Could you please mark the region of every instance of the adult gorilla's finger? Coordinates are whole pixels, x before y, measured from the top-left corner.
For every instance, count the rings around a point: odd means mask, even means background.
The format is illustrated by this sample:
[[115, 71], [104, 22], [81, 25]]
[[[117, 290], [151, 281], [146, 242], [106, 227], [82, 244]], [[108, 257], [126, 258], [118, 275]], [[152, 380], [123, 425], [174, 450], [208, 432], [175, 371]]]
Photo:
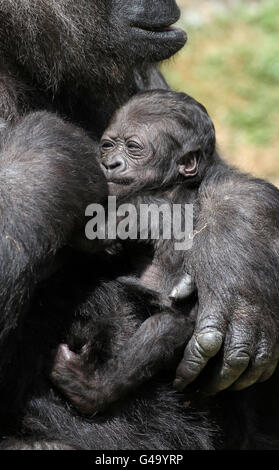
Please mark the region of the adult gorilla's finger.
[[279, 344], [276, 344], [276, 345], [273, 352], [272, 359], [269, 363], [262, 375], [259, 379], [258, 381], [261, 382], [263, 382], [267, 380], [272, 376], [276, 369], [278, 364], [279, 358]]
[[183, 358], [176, 371], [176, 378], [174, 382], [174, 387], [181, 391], [189, 384], [195, 380], [206, 365], [209, 359], [217, 354], [222, 345], [224, 336], [223, 333], [212, 327], [206, 327], [208, 328], [203, 328], [201, 332], [196, 332], [191, 339], [186, 347]]
[[272, 361], [268, 366], [265, 371], [259, 379], [258, 381], [260, 382], [264, 382], [268, 380], [272, 376], [276, 369], [278, 364], [278, 359], [275, 359], [277, 360]]
[[277, 345], [273, 348], [272, 345], [272, 338], [267, 336], [259, 343], [257, 352], [255, 358], [252, 362], [250, 367], [247, 370], [241, 377], [231, 388], [231, 390], [239, 391], [246, 388], [251, 386], [257, 382], [262, 382], [266, 380], [271, 377], [276, 368], [279, 358], [279, 349]]
[[279, 344], [276, 344], [275, 348], [274, 348], [272, 360], [269, 364], [265, 371], [262, 375], [259, 380], [259, 382], [263, 382], [267, 380], [272, 376], [276, 369], [278, 364], [279, 358]]
[[242, 375], [230, 388], [230, 390], [239, 391], [249, 387], [258, 382], [270, 364], [271, 358], [268, 356], [257, 356], [253, 362]]
[[248, 366], [250, 360], [250, 356], [246, 352], [245, 350], [239, 349], [226, 356], [220, 369], [216, 371], [213, 377], [210, 381], [206, 386], [206, 392], [210, 394], [215, 394], [224, 390], [228, 388], [241, 376]]
[[250, 328], [243, 328], [242, 322], [236, 323], [235, 322], [230, 325], [230, 330], [227, 335], [224, 346], [224, 351], [222, 364], [215, 371], [212, 378], [206, 385], [206, 391], [211, 394], [215, 394], [232, 386], [242, 375], [247, 368], [249, 364], [252, 355], [251, 346]]

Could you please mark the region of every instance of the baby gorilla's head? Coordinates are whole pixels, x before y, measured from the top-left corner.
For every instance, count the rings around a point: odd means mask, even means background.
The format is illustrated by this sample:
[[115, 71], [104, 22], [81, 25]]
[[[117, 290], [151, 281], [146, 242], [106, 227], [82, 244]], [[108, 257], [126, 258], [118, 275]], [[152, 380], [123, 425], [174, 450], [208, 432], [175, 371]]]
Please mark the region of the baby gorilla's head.
[[177, 183], [196, 184], [200, 182], [206, 170], [214, 160], [215, 148], [215, 133], [214, 126], [205, 108], [192, 98], [185, 94], [162, 90], [142, 92], [135, 96], [116, 112], [102, 138], [101, 143], [101, 164], [109, 183], [111, 195], [125, 194], [138, 188], [154, 188], [171, 187]]

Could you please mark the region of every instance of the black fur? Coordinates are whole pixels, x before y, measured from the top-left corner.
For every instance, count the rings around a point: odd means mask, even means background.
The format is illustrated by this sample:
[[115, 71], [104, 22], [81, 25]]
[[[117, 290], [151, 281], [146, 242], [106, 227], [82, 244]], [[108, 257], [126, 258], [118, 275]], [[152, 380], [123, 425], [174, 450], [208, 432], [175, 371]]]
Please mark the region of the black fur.
[[[268, 314], [269, 326], [273, 325], [274, 337], [269, 336], [270, 344], [277, 340], [278, 322], [278, 276], [279, 268], [278, 247], [279, 191], [268, 183], [242, 175], [220, 163], [216, 157], [214, 128], [205, 110], [192, 99], [184, 95], [171, 92], [153, 91], [136, 96], [116, 114], [102, 140], [103, 144], [102, 159], [106, 173], [122, 202], [131, 202], [139, 208], [140, 204], [184, 204], [189, 202], [189, 188], [194, 203], [196, 220], [194, 243], [192, 250], [175, 252], [174, 240], [148, 240], [154, 251], [149, 263], [143, 264], [143, 276], [138, 274], [139, 279], [119, 278], [118, 302], [121, 307], [114, 320], [111, 314], [111, 339], [109, 359], [103, 366], [92, 351], [96, 346], [95, 330], [96, 324], [95, 317], [75, 331], [82, 347], [73, 352], [65, 345], [60, 346], [52, 373], [52, 380], [81, 413], [88, 415], [107, 407], [152, 377], [158, 370], [166, 371], [193, 334], [193, 319], [183, 304], [170, 307], [166, 294], [182, 272], [183, 267], [191, 272], [197, 285], [201, 309], [204, 297], [208, 300], [212, 295], [214, 308], [227, 312], [229, 322], [233, 311], [227, 303], [229, 295], [234, 294], [235, 312], [239, 312], [239, 321], [244, 329], [251, 321], [246, 313], [247, 305], [255, 303], [255, 298], [261, 298], [261, 288], [268, 274], [274, 278], [267, 297], [261, 301], [262, 309], [253, 313], [261, 320], [262, 330], [253, 346], [260, 356], [265, 329], [263, 311]], [[240, 428], [244, 425], [243, 447], [251, 448], [269, 444], [270, 448], [278, 446], [278, 428], [265, 421], [265, 432], [256, 432], [257, 411], [254, 401], [263, 396], [260, 389], [242, 395], [233, 410], [240, 416], [245, 402], [245, 414], [235, 425]], [[250, 282], [249, 273], [256, 267], [250, 266], [245, 254], [251, 248], [264, 256], [265, 264], [256, 266], [262, 282], [258, 285]], [[182, 156], [185, 166], [193, 148], [202, 153], [195, 174], [188, 177], [184, 170], [179, 174]], [[220, 399], [221, 428], [226, 431], [228, 442], [233, 441], [235, 428], [231, 432], [226, 429], [227, 419], [232, 420], [233, 414], [228, 413], [226, 400]], [[135, 333], [127, 328], [128, 309], [139, 317], [145, 313], [146, 317]], [[222, 258], [223, 254], [233, 261], [225, 269], [231, 273], [226, 278]], [[208, 409], [217, 421], [214, 401], [208, 404]], [[261, 226], [262, 233], [255, 239], [252, 231]], [[241, 279], [241, 290], [237, 291], [235, 275]], [[70, 335], [68, 345], [75, 350], [75, 342]], [[261, 203], [257, 205], [256, 196], [260, 191], [262, 195]], [[274, 413], [278, 413], [278, 406], [275, 400], [273, 406]], [[266, 392], [263, 400], [268, 401], [270, 391]], [[214, 243], [213, 256], [208, 248]], [[254, 425], [255, 436], [250, 432]], [[125, 138], [133, 135], [133, 141]], [[152, 279], [157, 270], [157, 279]], [[150, 283], [154, 291], [148, 290]], [[125, 179], [132, 182], [124, 184]], [[127, 316], [123, 322], [122, 314]]]
[[[132, 203], [139, 211], [142, 204], [168, 205], [180, 204], [182, 216], [185, 219], [184, 206], [192, 200], [195, 205], [195, 218], [199, 217], [199, 186], [209, 168], [217, 159], [215, 149], [215, 136], [214, 127], [205, 109], [192, 98], [181, 93], [160, 90], [138, 94], [116, 113], [102, 139], [101, 162], [110, 184], [110, 194], [117, 193], [119, 203]], [[79, 411], [86, 414], [91, 414], [118, 400], [128, 392], [152, 377], [159, 370], [164, 370], [171, 363], [175, 363], [175, 353], [182, 352], [190, 338], [193, 330], [183, 309], [179, 311], [168, 299], [171, 287], [184, 276], [187, 269], [193, 277], [200, 271], [195, 264], [196, 252], [203, 248], [198, 246], [193, 254], [185, 250], [178, 251], [175, 247], [175, 236], [170, 240], [163, 240], [163, 226], [167, 221], [159, 222], [159, 240], [151, 240], [151, 233], [156, 222], [154, 216], [148, 229], [148, 239], [144, 243], [153, 247], [152, 259], [142, 267], [143, 274], [139, 274], [138, 279], [123, 281], [127, 291], [127, 303], [130, 298], [131, 312], [136, 312], [140, 294], [145, 300], [143, 311], [147, 316], [154, 315], [145, 321], [131, 338], [123, 344], [118, 356], [113, 354], [103, 370], [99, 371], [98, 363], [91, 364], [87, 357], [91, 348], [90, 332], [81, 355], [74, 355], [66, 345], [61, 345], [58, 352], [52, 378], [56, 385], [76, 406]], [[94, 331], [95, 325], [94, 318], [90, 330]], [[121, 343], [117, 336], [115, 341]], [[90, 329], [86, 324], [86, 331]]]
[[[149, 29], [167, 26], [178, 18], [179, 12], [173, 0], [155, 0], [150, 9], [150, 2], [142, 1], [140, 11], [138, 1], [82, 0], [77, 3], [45, 1], [0, 0], [0, 83], [1, 87], [0, 112], [7, 124], [2, 133], [1, 161], [3, 228], [1, 247], [4, 260], [1, 266], [3, 285], [1, 292], [1, 432], [3, 449], [112, 448], [207, 448], [211, 447], [211, 428], [202, 412], [183, 412], [182, 398], [167, 385], [152, 385], [149, 391], [114, 411], [113, 416], [89, 421], [78, 417], [51, 387], [48, 378], [52, 355], [74, 322], [73, 316], [94, 289], [95, 279], [101, 276], [92, 257], [78, 255], [77, 265], [68, 251], [60, 250], [79, 228], [87, 202], [101, 202], [106, 193], [106, 183], [95, 161], [95, 144], [81, 131], [52, 114], [56, 113], [88, 130], [93, 137], [101, 135], [113, 110], [139, 90], [167, 86], [153, 64], [171, 55], [185, 43], [186, 37], [182, 32], [149, 33]], [[112, 285], [92, 304], [93, 312], [100, 302], [100, 313], [97, 317], [96, 330], [100, 331], [110, 323]], [[56, 257], [65, 267], [50, 281], [41, 281], [57, 268]], [[133, 327], [135, 322], [133, 314], [127, 321]]]
[[127, 202], [135, 202], [139, 208], [141, 203], [176, 204], [194, 203], [196, 221], [193, 236], [193, 248], [183, 261], [168, 242], [160, 243], [155, 252], [154, 263], [166, 276], [151, 272], [151, 277], [157, 276], [155, 288], [167, 293], [175, 276], [183, 278], [183, 269], [191, 273], [197, 285], [199, 298], [199, 311], [195, 331], [185, 350], [184, 357], [177, 371], [176, 386], [181, 390], [196, 379], [209, 360], [219, 352], [223, 354], [220, 365], [207, 388], [214, 394], [233, 385], [235, 390], [239, 390], [270, 377], [275, 370], [278, 360], [278, 210], [279, 206], [278, 190], [266, 182], [242, 175], [222, 162], [216, 151], [214, 127], [204, 107], [186, 95], [161, 90], [143, 93], [135, 97], [116, 113], [102, 139], [102, 164], [108, 177], [110, 194], [119, 195]]
[[[67, 342], [77, 354], [90, 336], [91, 344], [89, 362], [101, 370], [106, 367], [110, 357], [117, 355], [123, 343], [136, 331], [143, 320], [146, 311], [144, 298], [140, 292], [137, 300], [132, 302], [127, 297], [127, 291], [121, 279], [115, 280], [121, 263], [123, 274], [130, 269], [121, 259], [115, 260], [115, 264], [111, 264], [110, 257], [82, 255], [78, 254], [72, 256], [56, 275], [40, 284], [28, 315], [22, 325], [21, 337], [17, 344], [21, 367], [17, 363], [14, 368], [10, 366], [10, 375], [13, 380], [12, 388], [6, 390], [7, 395], [2, 404], [1, 414], [2, 418], [1, 425], [5, 432], [5, 436], [18, 436], [17, 441], [5, 438], [2, 443], [2, 448], [49, 448], [108, 449], [212, 449], [212, 438], [216, 428], [210, 423], [207, 410], [183, 407], [184, 397], [172, 389], [172, 375], [171, 371], [155, 378], [147, 385], [105, 413], [84, 419], [59, 396], [50, 385], [49, 379], [54, 353], [61, 342]], [[96, 281], [96, 274], [107, 281]], [[9, 408], [3, 406], [8, 399], [10, 404]], [[26, 370], [30, 371], [26, 377]]]
[[[100, 201], [106, 193], [106, 185], [95, 163], [95, 140], [101, 136], [113, 111], [138, 91], [168, 87], [154, 64], [168, 57], [185, 44], [186, 36], [180, 32], [170, 32], [163, 28], [178, 19], [179, 13], [174, 0], [153, 0], [151, 9], [150, 0], [87, 0], [73, 1], [37, 0], [0, 0], [0, 117], [6, 121], [8, 128], [1, 128], [1, 174], [3, 178], [1, 188], [2, 234], [0, 241], [2, 254], [1, 271], [1, 311], [0, 368], [1, 372], [0, 427], [3, 448], [143, 448], [163, 449], [178, 448], [211, 448], [214, 425], [199, 407], [198, 411], [182, 407], [182, 396], [171, 389], [169, 377], [161, 378], [163, 385], [153, 382], [148, 390], [141, 392], [122, 407], [117, 406], [110, 416], [96, 417], [90, 422], [78, 416], [52, 388], [48, 380], [54, 352], [76, 325], [85, 304], [89, 316], [96, 315], [96, 330], [101, 341], [110, 321], [112, 299], [117, 300], [118, 284], [113, 280], [108, 292], [104, 286], [100, 286], [102, 297], [95, 290], [97, 279], [108, 276], [111, 268], [107, 263], [104, 274], [98, 270], [97, 263], [101, 261], [89, 255], [71, 255], [64, 246], [81, 224], [80, 216], [90, 197], [90, 202]], [[59, 254], [63, 268], [50, 280], [42, 280], [58, 267], [53, 265]], [[126, 318], [136, 329], [139, 325], [132, 314]], [[108, 335], [100, 355], [107, 350], [112, 336]], [[120, 262], [117, 262], [113, 279], [119, 276]], [[82, 127], [93, 139], [84, 134], [75, 125]], [[93, 172], [97, 177], [97, 182], [91, 185]], [[249, 267], [256, 257], [253, 252]], [[88, 305], [87, 299], [92, 296], [92, 302]]]

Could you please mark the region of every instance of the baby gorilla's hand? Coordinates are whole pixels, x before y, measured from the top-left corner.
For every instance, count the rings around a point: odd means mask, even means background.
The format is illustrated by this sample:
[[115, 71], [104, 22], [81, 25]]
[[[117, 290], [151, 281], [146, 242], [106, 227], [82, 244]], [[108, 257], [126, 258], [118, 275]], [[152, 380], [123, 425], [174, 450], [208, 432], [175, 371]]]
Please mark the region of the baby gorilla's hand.
[[95, 373], [93, 378], [89, 377], [89, 373], [86, 369], [86, 360], [84, 359], [86, 351], [86, 346], [81, 350], [81, 354], [77, 354], [70, 350], [67, 344], [61, 344], [58, 349], [55, 359], [53, 368], [50, 377], [52, 382], [60, 391], [75, 407], [80, 413], [88, 416], [94, 414], [101, 407], [102, 397], [103, 393], [99, 392], [97, 386]]
[[177, 356], [180, 358], [192, 328], [192, 322], [182, 313], [166, 308], [164, 312], [157, 313], [145, 320], [130, 338], [124, 342], [120, 351], [104, 364], [98, 368], [92, 370], [92, 364], [88, 357], [89, 345], [85, 345], [80, 355], [73, 353], [66, 344], [59, 345], [51, 375], [51, 380], [56, 386], [82, 414], [89, 416], [122, 399], [130, 393], [135, 391], [141, 385], [148, 381], [156, 374], [161, 371], [172, 370], [174, 361], [177, 364]]

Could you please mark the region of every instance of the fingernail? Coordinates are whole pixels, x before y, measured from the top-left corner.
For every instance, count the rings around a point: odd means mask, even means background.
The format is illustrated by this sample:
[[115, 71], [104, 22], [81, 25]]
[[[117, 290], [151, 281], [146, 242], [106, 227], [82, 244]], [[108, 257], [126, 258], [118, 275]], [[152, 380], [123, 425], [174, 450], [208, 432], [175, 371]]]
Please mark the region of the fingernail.
[[178, 294], [178, 290], [177, 288], [173, 288], [173, 289], [170, 294], [169, 297], [171, 299], [175, 300]]
[[185, 387], [186, 386], [183, 380], [184, 379], [181, 379], [177, 378], [176, 380], [175, 378], [173, 385], [175, 389], [179, 391], [183, 391], [183, 390]]
[[66, 360], [70, 360], [72, 356], [72, 354], [68, 346], [69, 345], [64, 344], [62, 345], [61, 346], [61, 351]]

